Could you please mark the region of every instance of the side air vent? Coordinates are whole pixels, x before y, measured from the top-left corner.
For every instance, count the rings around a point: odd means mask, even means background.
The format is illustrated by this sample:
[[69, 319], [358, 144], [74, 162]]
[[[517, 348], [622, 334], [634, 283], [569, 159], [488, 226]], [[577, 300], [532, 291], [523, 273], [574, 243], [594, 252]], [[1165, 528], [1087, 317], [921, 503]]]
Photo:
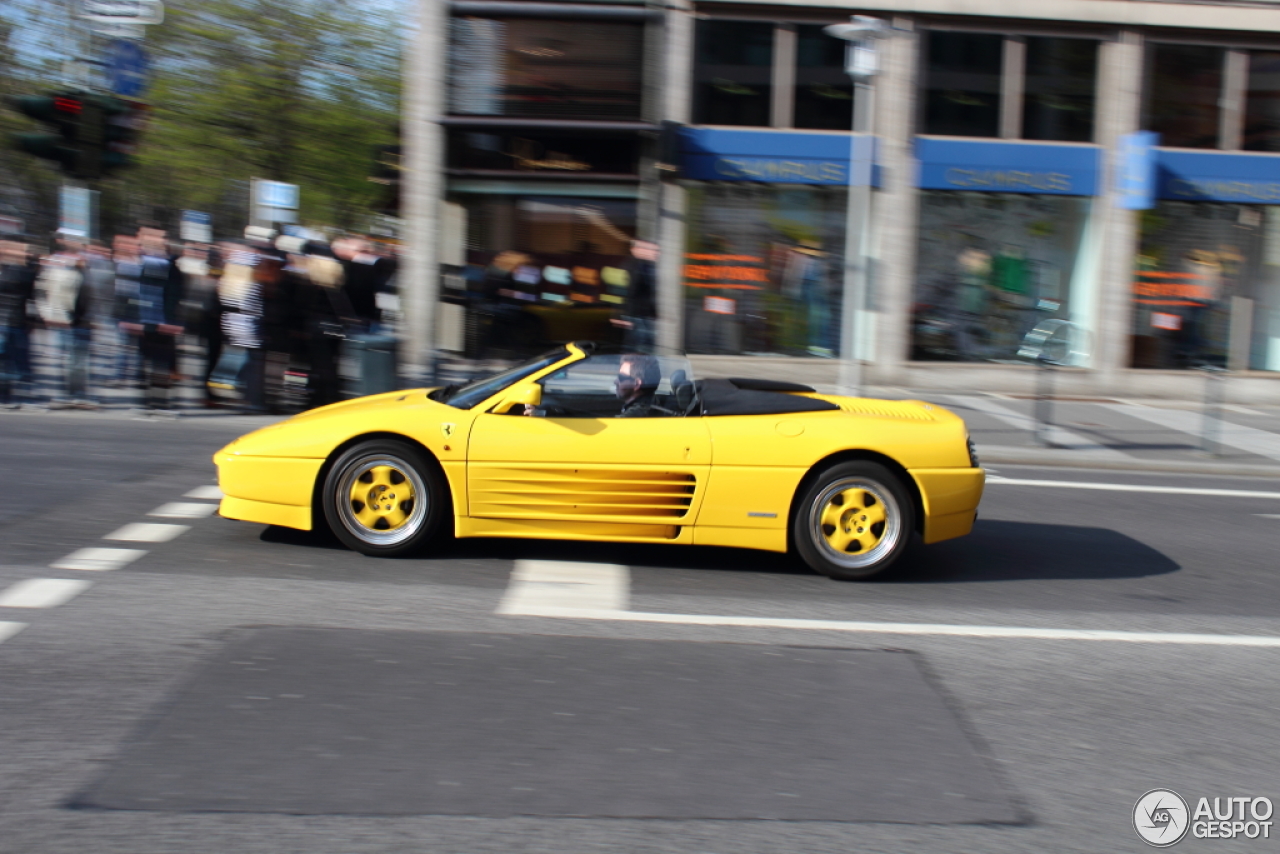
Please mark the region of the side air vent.
[[855, 401], [838, 401], [842, 410], [857, 414], [878, 417], [922, 421], [932, 421], [936, 420], [931, 412], [922, 408], [919, 404], [914, 403], [891, 401], [872, 401], [859, 399]]
[[693, 474], [676, 472], [605, 470], [522, 469], [490, 469], [473, 475], [470, 492], [471, 515], [482, 517], [530, 517], [572, 519], [635, 518], [676, 520], [685, 516], [691, 506], [697, 481]]

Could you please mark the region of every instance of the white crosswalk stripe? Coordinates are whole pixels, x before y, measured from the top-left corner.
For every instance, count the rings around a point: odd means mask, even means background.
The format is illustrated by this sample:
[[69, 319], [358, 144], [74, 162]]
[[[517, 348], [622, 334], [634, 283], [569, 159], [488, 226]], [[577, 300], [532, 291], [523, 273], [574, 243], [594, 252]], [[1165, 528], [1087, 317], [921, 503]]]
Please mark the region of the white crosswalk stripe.
[[193, 489], [185, 494], [183, 497], [195, 499], [220, 500], [224, 495], [218, 486], [214, 485], [207, 485]]
[[146, 550], [111, 548], [84, 548], [50, 564], [52, 568], [59, 569], [93, 571], [106, 571], [118, 569], [146, 555]]
[[[1217, 442], [1221, 445], [1276, 460], [1280, 460], [1280, 435], [1263, 430], [1227, 422], [1220, 422], [1217, 427]], [[1198, 437], [1203, 436], [1204, 422], [1202, 414], [1197, 412], [1141, 406], [1129, 404], [1103, 404], [1108, 408], [1122, 414], [1157, 424], [1163, 427]]]
[[0, 644], [12, 637], [26, 627], [25, 623], [6, 621], [0, 621]]
[[628, 569], [619, 565], [535, 560], [518, 560], [514, 568], [511, 582], [498, 608], [497, 613], [533, 615], [561, 609], [596, 609], [624, 611], [628, 606], [630, 580]]
[[216, 512], [217, 504], [173, 502], [165, 504], [151, 511], [148, 516], [167, 518], [185, 518], [189, 519], [206, 517]]
[[51, 608], [59, 606], [69, 601], [92, 585], [90, 581], [75, 579], [59, 579], [39, 578], [20, 581], [0, 593], [0, 607], [15, 608]]
[[159, 543], [168, 542], [188, 530], [190, 526], [160, 523], [130, 523], [103, 537], [109, 540]]

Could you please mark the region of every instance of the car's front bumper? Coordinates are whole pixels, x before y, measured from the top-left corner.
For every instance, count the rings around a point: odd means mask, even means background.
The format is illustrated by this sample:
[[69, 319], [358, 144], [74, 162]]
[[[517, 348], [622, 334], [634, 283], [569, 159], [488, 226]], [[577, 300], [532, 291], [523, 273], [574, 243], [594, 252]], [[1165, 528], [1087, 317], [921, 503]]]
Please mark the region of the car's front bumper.
[[225, 496], [220, 505], [220, 515], [229, 518], [308, 530], [312, 528], [312, 504], [315, 481], [324, 461], [319, 459], [249, 456], [220, 452], [213, 457], [218, 469], [219, 486]]

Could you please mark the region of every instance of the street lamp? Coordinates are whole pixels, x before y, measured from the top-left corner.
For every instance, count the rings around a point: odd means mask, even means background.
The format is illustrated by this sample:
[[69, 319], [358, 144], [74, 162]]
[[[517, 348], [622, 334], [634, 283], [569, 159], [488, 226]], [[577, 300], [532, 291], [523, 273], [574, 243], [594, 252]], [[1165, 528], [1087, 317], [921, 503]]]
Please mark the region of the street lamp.
[[872, 129], [874, 78], [878, 71], [877, 39], [888, 35], [888, 27], [882, 19], [859, 15], [844, 23], [829, 25], [823, 29], [829, 35], [846, 41], [846, 71], [851, 77], [854, 88], [854, 105], [850, 151], [844, 275], [844, 305], [841, 332], [840, 394], [861, 396], [863, 383], [861, 350], [863, 342], [863, 315], [868, 287], [869, 269], [871, 189], [874, 159], [874, 139]]

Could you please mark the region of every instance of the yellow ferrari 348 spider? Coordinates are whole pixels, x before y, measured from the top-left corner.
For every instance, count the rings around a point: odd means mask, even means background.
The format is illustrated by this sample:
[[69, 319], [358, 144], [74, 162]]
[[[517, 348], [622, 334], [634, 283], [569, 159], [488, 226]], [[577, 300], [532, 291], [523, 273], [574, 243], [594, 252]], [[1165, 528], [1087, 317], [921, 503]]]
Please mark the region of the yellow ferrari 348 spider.
[[216, 453], [224, 517], [306, 530], [325, 523], [346, 545], [369, 556], [393, 556], [420, 549], [449, 527], [457, 537], [510, 537], [713, 545], [796, 552], [815, 570], [837, 579], [864, 579], [883, 571], [901, 554], [915, 531], [929, 544], [970, 533], [985, 481], [961, 418], [930, 403], [829, 396], [794, 383], [733, 379], [693, 380], [687, 359], [600, 351], [590, 344], [575, 342], [469, 385], [374, 395], [312, 410], [244, 436]]

